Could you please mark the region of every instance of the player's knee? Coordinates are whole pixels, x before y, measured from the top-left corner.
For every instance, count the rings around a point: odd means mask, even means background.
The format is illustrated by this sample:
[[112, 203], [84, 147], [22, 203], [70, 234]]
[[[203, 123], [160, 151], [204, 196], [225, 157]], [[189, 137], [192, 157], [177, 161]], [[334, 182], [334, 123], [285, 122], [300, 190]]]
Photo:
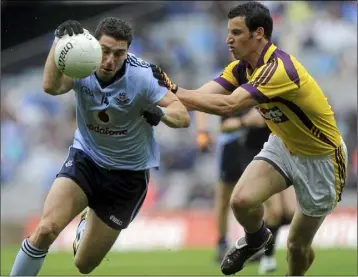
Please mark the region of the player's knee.
[[75, 265], [81, 274], [88, 274], [92, 272], [99, 264], [100, 263], [93, 263], [87, 260], [87, 261], [83, 259], [79, 258], [76, 255], [74, 262]]
[[241, 192], [234, 194], [231, 197], [230, 201], [230, 205], [232, 209], [237, 211], [242, 210], [246, 210], [251, 208], [254, 207], [254, 203], [252, 203], [252, 202], [249, 195]]

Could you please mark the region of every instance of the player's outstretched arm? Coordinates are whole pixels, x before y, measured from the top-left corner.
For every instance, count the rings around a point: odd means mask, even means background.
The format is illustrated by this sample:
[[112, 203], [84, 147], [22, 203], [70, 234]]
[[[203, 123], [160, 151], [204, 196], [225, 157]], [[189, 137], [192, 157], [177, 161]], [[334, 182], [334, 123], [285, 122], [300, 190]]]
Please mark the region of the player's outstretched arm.
[[55, 34], [56, 38], [52, 46], [46, 61], [43, 76], [43, 88], [45, 92], [51, 95], [58, 95], [66, 93], [71, 90], [73, 86], [73, 82], [71, 78], [65, 75], [56, 67], [54, 59], [54, 51], [56, 46], [57, 40], [65, 34], [65, 30], [69, 35], [83, 33], [83, 29], [79, 22], [70, 20], [68, 20], [60, 25], [56, 30]]
[[[201, 94], [222, 94], [226, 95], [231, 94], [231, 91], [227, 90], [221, 85], [214, 81], [209, 81], [199, 88], [194, 90], [189, 90], [179, 87], [171, 81], [167, 74], [158, 66], [154, 64], [151, 64], [151, 68], [153, 73], [153, 75], [158, 81], [159, 85], [167, 87], [168, 89], [169, 90], [175, 94], [178, 92], [192, 93]], [[184, 104], [188, 110], [192, 109], [184, 103]]]
[[235, 113], [239, 112], [245, 109], [250, 108], [258, 104], [258, 103], [251, 95], [248, 91], [241, 87], [238, 87], [231, 95], [203, 94], [191, 93], [187, 91], [178, 91], [176, 95], [183, 104], [191, 109], [204, 112], [211, 114], [226, 116], [231, 116]]

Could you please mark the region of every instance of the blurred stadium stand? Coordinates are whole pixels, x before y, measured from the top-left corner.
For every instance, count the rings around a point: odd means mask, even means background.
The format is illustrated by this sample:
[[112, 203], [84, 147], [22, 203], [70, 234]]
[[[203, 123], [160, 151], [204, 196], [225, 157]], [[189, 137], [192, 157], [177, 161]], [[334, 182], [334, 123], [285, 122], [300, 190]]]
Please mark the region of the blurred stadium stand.
[[[2, 25], [1, 140], [1, 214], [2, 226], [22, 226], [29, 217], [40, 214], [44, 198], [55, 176], [66, 157], [68, 148], [71, 143], [75, 126], [73, 97], [71, 93], [62, 96], [52, 97], [43, 93], [41, 86], [43, 66], [52, 42], [54, 29], [66, 19], [79, 20], [88, 29], [93, 31], [99, 19], [108, 16], [117, 16], [130, 21], [134, 29], [134, 40], [129, 51], [147, 60], [161, 66], [175, 82], [186, 88], [195, 88], [214, 78], [229, 61], [229, 54], [225, 41], [228, 10], [238, 1], [175, 2], [105, 3], [77, 4], [57, 1], [51, 4], [32, 4], [6, 2], [1, 11]], [[281, 47], [298, 58], [321, 85], [335, 111], [338, 123], [349, 149], [349, 178], [341, 205], [356, 206], [357, 159], [357, 1], [334, 2], [317, 1], [313, 2], [265, 1], [274, 16], [274, 41]], [[161, 145], [162, 167], [157, 171], [153, 170], [150, 201], [145, 209], [181, 209], [188, 208], [209, 209], [213, 206], [214, 181], [217, 177], [215, 153], [202, 154], [197, 151], [195, 143], [195, 120], [189, 129], [173, 130], [161, 124], [156, 129], [156, 136]], [[214, 137], [218, 134], [218, 117], [210, 116], [210, 131]], [[8, 236], [2, 236], [2, 243], [12, 241]]]

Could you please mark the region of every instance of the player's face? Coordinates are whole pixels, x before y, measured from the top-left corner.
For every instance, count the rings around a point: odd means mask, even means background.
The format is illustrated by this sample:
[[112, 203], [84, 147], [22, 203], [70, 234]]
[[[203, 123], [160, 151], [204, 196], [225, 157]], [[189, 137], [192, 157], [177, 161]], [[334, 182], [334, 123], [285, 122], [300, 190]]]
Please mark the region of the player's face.
[[249, 30], [245, 23], [245, 17], [239, 16], [228, 20], [228, 33], [227, 37], [226, 42], [229, 46], [229, 48], [236, 60], [245, 60], [249, 59], [250, 55], [257, 50], [258, 45], [259, 45], [258, 41], [262, 36], [262, 28], [258, 28], [258, 30], [250, 34]]
[[112, 78], [122, 66], [125, 61], [127, 57], [128, 49], [128, 42], [124, 40], [117, 40], [112, 37], [104, 35], [100, 38], [99, 42], [102, 47], [103, 56], [102, 59], [102, 63], [100, 67], [97, 71], [97, 74], [102, 80], [107, 81], [111, 80]]

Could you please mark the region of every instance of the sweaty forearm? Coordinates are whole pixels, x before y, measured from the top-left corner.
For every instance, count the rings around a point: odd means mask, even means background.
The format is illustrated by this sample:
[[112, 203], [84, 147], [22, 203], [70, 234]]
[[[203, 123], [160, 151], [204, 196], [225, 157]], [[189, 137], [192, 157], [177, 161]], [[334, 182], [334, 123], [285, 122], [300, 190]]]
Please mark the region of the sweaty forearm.
[[[179, 99], [179, 95], [188, 94], [186, 93], [204, 94], [211, 94], [210, 92], [195, 90], [190, 90], [184, 89], [180, 87], [178, 87], [178, 91], [176, 93]], [[189, 111], [197, 110], [200, 111], [205, 112], [205, 111], [197, 109], [197, 106], [190, 102], [191, 101], [186, 101], [185, 97], [184, 99], [180, 99], [182, 103], [187, 109]]]
[[186, 108], [211, 114], [229, 116], [233, 113], [230, 105], [225, 97], [225, 96], [216, 94], [206, 94], [188, 93], [184, 91], [178, 91], [176, 94], [179, 99]]
[[[187, 90], [180, 87], [178, 87], [178, 90], [176, 94], [178, 97], [178, 93], [180, 95], [182, 93], [194, 93], [197, 91], [193, 90]], [[192, 111], [195, 110], [194, 107], [193, 107], [188, 103], [184, 103], [186, 102], [181, 101], [183, 105], [187, 108], [188, 111]]]
[[174, 128], [184, 128], [189, 127], [190, 123], [190, 117], [188, 112], [179, 101], [175, 101], [165, 108], [162, 108], [165, 114], [162, 118], [161, 121], [169, 127]]
[[61, 84], [62, 86], [64, 76], [62, 72], [57, 68], [55, 63], [54, 60], [54, 51], [56, 44], [55, 42], [52, 46], [46, 61], [44, 69], [43, 78], [43, 88], [45, 92], [50, 94], [52, 95], [56, 95], [64, 93], [65, 92], [61, 92]]

